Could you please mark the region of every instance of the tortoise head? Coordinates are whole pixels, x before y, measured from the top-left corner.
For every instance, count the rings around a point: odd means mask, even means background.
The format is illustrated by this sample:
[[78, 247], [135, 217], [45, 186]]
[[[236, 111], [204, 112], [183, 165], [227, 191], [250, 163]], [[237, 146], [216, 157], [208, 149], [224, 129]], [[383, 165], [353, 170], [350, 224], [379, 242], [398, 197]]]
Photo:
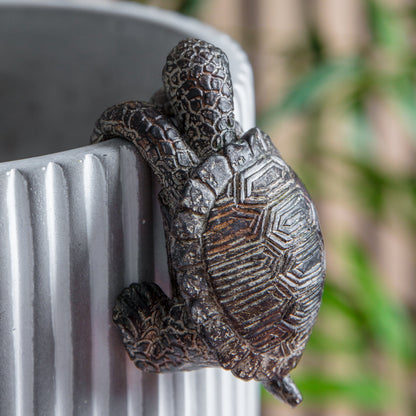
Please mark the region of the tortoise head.
[[289, 375], [284, 376], [286, 377], [280, 378], [276, 378], [271, 380], [265, 381], [261, 381], [265, 389], [270, 392], [273, 396], [278, 398], [282, 401], [294, 407], [302, 402], [302, 396], [299, 390]]
[[204, 41], [197, 39], [187, 39], [180, 42], [168, 55], [163, 71], [163, 78], [164, 88], [179, 127], [185, 138], [202, 160], [211, 154], [220, 150], [228, 143], [236, 139], [236, 126], [234, 116], [233, 91], [227, 56], [222, 50]]

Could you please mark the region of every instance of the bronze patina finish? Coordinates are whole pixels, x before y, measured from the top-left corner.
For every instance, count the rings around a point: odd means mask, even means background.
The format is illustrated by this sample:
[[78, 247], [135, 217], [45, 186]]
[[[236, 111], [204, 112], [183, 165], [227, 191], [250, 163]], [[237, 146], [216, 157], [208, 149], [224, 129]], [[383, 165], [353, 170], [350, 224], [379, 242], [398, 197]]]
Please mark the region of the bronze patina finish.
[[92, 138], [94, 143], [119, 136], [132, 142], [151, 167], [161, 184], [160, 202], [162, 207], [173, 297], [169, 299], [155, 283], [134, 284], [124, 290], [118, 298], [113, 313], [113, 319], [120, 329], [127, 351], [138, 368], [151, 372], [186, 370], [207, 366], [221, 366], [244, 380], [255, 379], [261, 381], [268, 391], [294, 407], [303, 400], [289, 373], [299, 362], [320, 308], [325, 270], [324, 248], [316, 210], [305, 188], [294, 172], [283, 160], [267, 134], [255, 127], [244, 133], [234, 119], [232, 85], [226, 55], [219, 49], [201, 40], [191, 39], [180, 42], [169, 54], [163, 72], [163, 88], [154, 95], [151, 103], [134, 101], [121, 103], [106, 110], [97, 122]]

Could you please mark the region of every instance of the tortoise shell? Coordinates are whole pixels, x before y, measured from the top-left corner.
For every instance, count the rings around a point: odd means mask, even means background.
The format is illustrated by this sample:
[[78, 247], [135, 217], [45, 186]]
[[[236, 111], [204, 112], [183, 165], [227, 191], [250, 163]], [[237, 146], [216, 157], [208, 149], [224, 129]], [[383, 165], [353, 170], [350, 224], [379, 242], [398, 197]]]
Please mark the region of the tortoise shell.
[[175, 237], [171, 238], [172, 255], [182, 295], [189, 303], [195, 323], [201, 327], [210, 344], [217, 351], [220, 364], [240, 377], [263, 379], [278, 375], [285, 376], [298, 362], [312, 329], [321, 303], [325, 266], [323, 243], [316, 211], [304, 186], [293, 171], [278, 154], [267, 135], [257, 129], [252, 129], [237, 142], [226, 146], [226, 155], [210, 157], [196, 175], [199, 179], [190, 181], [175, 221]]

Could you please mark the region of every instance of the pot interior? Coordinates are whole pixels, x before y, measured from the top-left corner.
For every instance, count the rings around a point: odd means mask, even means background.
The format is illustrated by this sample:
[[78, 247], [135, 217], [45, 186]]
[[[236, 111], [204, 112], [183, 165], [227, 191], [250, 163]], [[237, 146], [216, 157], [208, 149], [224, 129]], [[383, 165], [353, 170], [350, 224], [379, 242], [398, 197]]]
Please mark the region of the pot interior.
[[95, 121], [104, 109], [120, 101], [133, 99], [146, 100], [161, 86], [161, 72], [165, 58], [171, 48], [184, 37], [183, 32], [137, 15], [113, 14], [98, 8], [94, 10], [61, 7], [0, 5], [0, 162], [36, 156], [70, 149], [86, 145]]

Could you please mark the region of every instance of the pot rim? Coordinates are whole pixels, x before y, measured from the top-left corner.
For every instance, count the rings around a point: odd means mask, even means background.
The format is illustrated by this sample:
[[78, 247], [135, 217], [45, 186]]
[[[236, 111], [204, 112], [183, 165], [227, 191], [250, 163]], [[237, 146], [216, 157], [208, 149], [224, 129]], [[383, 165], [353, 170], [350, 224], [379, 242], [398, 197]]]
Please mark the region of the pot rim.
[[[230, 66], [233, 73], [233, 85], [235, 93], [236, 109], [236, 118], [245, 130], [255, 125], [254, 115], [255, 111], [255, 105], [252, 69], [247, 56], [242, 47], [227, 34], [216, 29], [209, 25], [191, 17], [182, 15], [176, 12], [155, 7], [124, 1], [112, 1], [108, 0], [98, 1], [87, 0], [82, 2], [68, 2], [52, 0], [0, 0], [0, 8], [51, 10], [74, 11], [80, 11], [85, 13], [115, 15], [140, 21], [146, 21], [158, 26], [174, 30], [180, 30], [192, 36], [210, 40], [215, 39], [215, 44], [228, 54], [233, 56], [234, 64], [230, 59]], [[4, 172], [14, 168], [37, 168], [46, 164], [50, 161], [62, 160], [66, 158], [73, 159], [81, 158], [103, 144], [89, 144], [87, 137], [84, 146], [61, 151], [49, 153], [42, 155], [22, 158], [0, 162], [0, 172]], [[110, 143], [117, 146], [117, 138]], [[247, 88], [247, 81], [252, 84]], [[238, 62], [238, 70], [232, 70], [236, 68]]]

